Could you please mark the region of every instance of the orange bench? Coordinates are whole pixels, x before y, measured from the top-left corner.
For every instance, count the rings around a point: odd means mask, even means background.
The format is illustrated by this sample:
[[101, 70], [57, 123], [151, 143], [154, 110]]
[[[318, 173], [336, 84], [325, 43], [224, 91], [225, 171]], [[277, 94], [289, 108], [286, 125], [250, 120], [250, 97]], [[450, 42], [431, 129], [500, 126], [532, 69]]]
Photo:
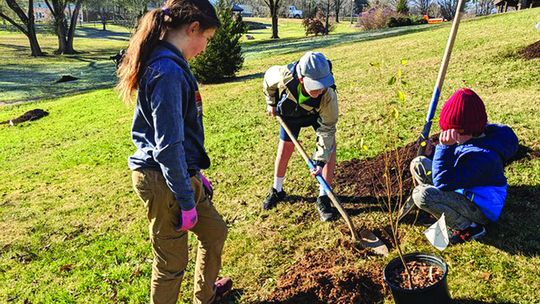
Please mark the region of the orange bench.
[[431, 18], [427, 15], [424, 15], [423, 18], [429, 23], [427, 24], [432, 24], [441, 23], [446, 20], [442, 19], [444, 18]]

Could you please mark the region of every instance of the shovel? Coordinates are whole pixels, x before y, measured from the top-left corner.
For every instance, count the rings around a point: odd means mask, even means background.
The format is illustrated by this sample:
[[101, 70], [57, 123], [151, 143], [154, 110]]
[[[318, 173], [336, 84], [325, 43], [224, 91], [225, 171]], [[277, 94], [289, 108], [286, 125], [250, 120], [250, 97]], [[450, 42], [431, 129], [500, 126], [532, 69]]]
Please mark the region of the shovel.
[[460, 21], [464, 6], [464, 0], [459, 0], [457, 6], [450, 33], [445, 50], [439, 71], [436, 83], [432, 94], [432, 98], [430, 104], [423, 129], [418, 140], [419, 146], [417, 155], [421, 155], [424, 153], [432, 124], [432, 121], [434, 117], [443, 84], [451, 56], [454, 43], [458, 30]]
[[[363, 229], [365, 230], [360, 231], [360, 237], [359, 237], [349, 216], [342, 206], [338, 199], [333, 192], [328, 184], [324, 179], [320, 173], [315, 177], [319, 183], [324, 189], [335, 207], [344, 219], [351, 233], [354, 243], [359, 245], [360, 247], [369, 249], [376, 254], [386, 256], [388, 253], [388, 247], [370, 231]], [[303, 148], [294, 136], [281, 117], [276, 115], [277, 120], [286, 132], [305, 161], [311, 171], [316, 168]]]
[[[450, 33], [445, 50], [434, 89], [423, 129], [417, 141], [419, 145], [417, 152], [417, 157], [424, 154], [428, 143], [429, 135], [439, 99], [441, 89], [443, 85], [445, 77], [450, 60], [454, 43], [458, 30], [460, 21], [464, 6], [464, 0], [459, 0], [457, 6]], [[411, 196], [409, 196], [399, 212], [398, 217], [399, 217], [398, 221], [405, 217], [415, 206]]]

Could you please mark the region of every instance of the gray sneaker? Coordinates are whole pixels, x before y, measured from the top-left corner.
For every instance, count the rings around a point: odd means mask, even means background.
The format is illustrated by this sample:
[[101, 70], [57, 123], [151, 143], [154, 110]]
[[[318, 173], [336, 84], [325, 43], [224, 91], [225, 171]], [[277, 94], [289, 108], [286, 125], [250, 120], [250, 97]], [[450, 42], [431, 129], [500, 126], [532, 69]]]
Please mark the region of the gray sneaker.
[[321, 221], [325, 222], [330, 221], [336, 220], [337, 218], [337, 210], [333, 207], [329, 198], [327, 195], [323, 195], [325, 196], [320, 196], [318, 197], [316, 202]]

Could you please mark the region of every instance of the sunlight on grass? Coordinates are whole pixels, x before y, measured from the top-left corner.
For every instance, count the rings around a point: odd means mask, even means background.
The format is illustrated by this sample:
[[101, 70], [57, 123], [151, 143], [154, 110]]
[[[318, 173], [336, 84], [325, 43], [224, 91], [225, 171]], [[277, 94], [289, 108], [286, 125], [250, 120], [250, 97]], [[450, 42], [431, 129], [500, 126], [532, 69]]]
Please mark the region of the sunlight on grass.
[[[13, 127], [0, 125], [0, 241], [0, 298], [2, 302], [63, 303], [144, 303], [148, 302], [151, 254], [144, 208], [132, 191], [127, 158], [134, 150], [129, 134], [133, 109], [124, 105], [111, 88], [26, 104], [0, 107], [0, 121], [15, 117], [33, 108], [43, 108], [51, 114], [40, 120]], [[238, 289], [242, 291], [239, 303], [255, 303], [265, 299], [275, 287], [277, 278], [306, 252], [339, 246], [338, 239], [349, 238], [343, 234], [344, 223], [319, 223], [313, 202], [318, 190], [299, 155], [292, 156], [284, 187], [289, 194], [297, 196], [295, 202], [281, 204], [276, 210], [262, 213], [260, 205], [271, 184], [278, 130], [277, 123], [266, 116], [261, 86], [262, 74], [271, 65], [288, 63], [298, 59], [310, 46], [325, 53], [332, 61], [339, 95], [340, 117], [337, 136], [339, 161], [376, 156], [381, 152], [381, 111], [394, 93], [388, 89], [387, 76], [406, 57], [408, 61], [403, 73], [409, 83], [405, 90], [409, 104], [404, 111], [399, 143], [404, 144], [415, 140], [421, 129], [449, 30], [449, 23], [441, 26], [421, 28], [385, 38], [363, 39], [364, 33], [343, 32], [336, 43], [322, 44], [302, 38], [302, 32], [296, 28], [290, 30], [291, 44], [259, 56], [248, 56], [239, 78], [227, 83], [200, 86], [205, 105], [206, 146], [213, 165], [206, 173], [215, 185], [214, 203], [229, 225], [230, 233], [225, 246], [223, 275], [232, 276]], [[510, 124], [524, 145], [540, 151], [540, 117], [534, 109], [539, 102], [540, 60], [524, 60], [517, 55], [518, 50], [538, 40], [539, 32], [534, 28], [540, 8], [465, 21], [461, 26], [441, 97], [441, 104], [457, 87], [472, 87], [485, 101], [490, 121]], [[535, 303], [540, 296], [540, 260], [538, 192], [540, 185], [540, 158], [512, 163], [506, 170], [510, 186], [508, 201], [499, 223], [493, 226], [485, 240], [449, 248], [440, 254], [449, 265], [448, 283], [453, 298], [500, 303]], [[13, 50], [0, 43], [0, 88], [4, 88], [11, 75], [19, 73], [20, 82], [27, 83], [29, 78], [56, 68], [86, 73], [85, 64], [73, 65], [79, 60], [65, 57], [34, 59], [22, 56], [27, 50]], [[97, 66], [105, 65], [107, 53], [124, 45], [125, 40], [95, 39], [75, 44], [82, 58], [98, 58]], [[357, 226], [373, 228], [385, 226], [384, 215], [379, 208], [360, 203], [346, 205], [350, 209], [364, 208], [368, 210], [352, 217]], [[403, 225], [404, 251], [436, 252], [422, 236], [423, 227]], [[191, 302], [193, 266], [190, 262], [181, 291], [181, 303]], [[359, 259], [355, 266], [382, 265], [394, 257], [394, 252], [387, 258], [371, 257]], [[299, 138], [309, 152], [314, 148], [314, 133], [305, 131]], [[55, 46], [53, 36], [44, 40], [45, 50], [52, 52]], [[370, 67], [370, 62], [381, 62], [381, 73]], [[265, 45], [257, 39], [246, 50]], [[101, 80], [106, 73], [97, 73], [89, 79]], [[50, 86], [51, 76], [38, 92]], [[195, 257], [195, 246], [191, 246], [190, 256]], [[197, 242], [192, 235], [189, 242], [193, 245]], [[357, 37], [356, 43], [344, 37]]]

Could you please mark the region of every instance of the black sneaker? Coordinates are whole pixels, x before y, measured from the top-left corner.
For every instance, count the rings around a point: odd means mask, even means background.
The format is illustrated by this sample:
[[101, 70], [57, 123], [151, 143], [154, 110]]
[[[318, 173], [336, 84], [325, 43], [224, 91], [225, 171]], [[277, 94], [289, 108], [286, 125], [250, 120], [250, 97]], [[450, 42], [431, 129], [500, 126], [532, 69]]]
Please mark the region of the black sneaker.
[[332, 208], [331, 202], [328, 196], [327, 195], [323, 195], [318, 197], [316, 202], [321, 221], [325, 222], [328, 221], [332, 221], [337, 219], [337, 211], [333, 206]]
[[268, 194], [263, 203], [262, 208], [265, 210], [269, 210], [277, 206], [277, 203], [281, 201], [285, 198], [286, 193], [283, 190], [279, 192], [274, 188], [271, 188]]
[[450, 244], [458, 244], [467, 242], [473, 240], [477, 240], [487, 234], [487, 232], [484, 226], [479, 224], [476, 225], [478, 226], [473, 227], [469, 227], [465, 229], [461, 230], [455, 230], [450, 238]]

